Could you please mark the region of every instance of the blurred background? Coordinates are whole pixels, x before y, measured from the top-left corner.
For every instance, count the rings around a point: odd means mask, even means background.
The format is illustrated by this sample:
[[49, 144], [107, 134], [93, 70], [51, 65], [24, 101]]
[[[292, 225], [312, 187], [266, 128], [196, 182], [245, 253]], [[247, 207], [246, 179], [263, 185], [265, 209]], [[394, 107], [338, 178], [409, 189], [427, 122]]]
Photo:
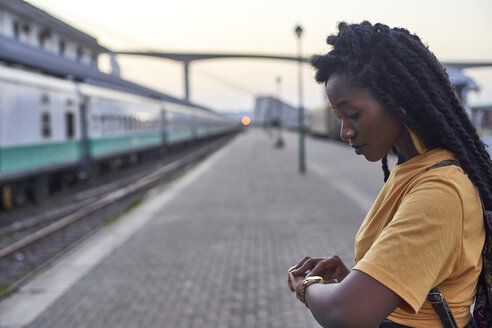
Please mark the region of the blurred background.
[[[487, 0], [439, 0], [433, 1], [419, 0], [408, 2], [385, 0], [358, 0], [336, 1], [311, 0], [303, 2], [289, 0], [247, 1], [209, 0], [158, 1], [148, 0], [122, 2], [115, 0], [96, 1], [33, 0], [28, 2], [96, 38], [100, 44], [113, 51], [122, 50], [203, 53], [229, 53], [268, 54], [297, 56], [297, 40], [294, 29], [297, 24], [302, 25], [302, 55], [308, 57], [316, 53], [326, 53], [329, 49], [324, 40], [328, 35], [336, 32], [337, 23], [343, 21], [354, 23], [368, 20], [406, 28], [420, 36], [442, 62], [471, 62], [492, 61], [492, 41], [489, 33], [492, 29], [492, 3]], [[297, 106], [297, 68], [295, 62], [254, 59], [215, 59], [195, 62], [190, 65], [191, 100], [222, 112], [253, 111], [257, 95], [277, 94], [287, 103]], [[169, 60], [130, 56], [118, 56], [122, 77], [179, 97], [184, 97], [182, 64]], [[464, 70], [477, 83], [479, 90], [468, 95], [471, 106], [492, 105], [492, 66]], [[321, 105], [325, 100], [322, 88], [314, 82], [312, 70], [305, 64], [304, 97], [305, 107], [309, 109]], [[101, 69], [109, 69], [108, 60], [101, 56]], [[281, 86], [279, 91], [276, 78], [281, 77]]]
[[303, 305], [298, 303], [285, 285], [285, 271], [304, 255], [330, 256], [337, 253], [349, 266], [353, 261], [353, 243], [356, 231], [383, 184], [380, 163], [369, 163], [339, 140], [339, 124], [327, 103], [324, 87], [315, 83], [309, 57], [329, 51], [325, 37], [337, 32], [337, 22], [357, 23], [367, 20], [405, 28], [419, 35], [444, 65], [457, 92], [483, 140], [492, 145], [492, 5], [491, 0], [371, 0], [328, 1], [324, 0], [223, 0], [135, 1], [99, 0], [0, 0], [0, 327], [318, 327]]

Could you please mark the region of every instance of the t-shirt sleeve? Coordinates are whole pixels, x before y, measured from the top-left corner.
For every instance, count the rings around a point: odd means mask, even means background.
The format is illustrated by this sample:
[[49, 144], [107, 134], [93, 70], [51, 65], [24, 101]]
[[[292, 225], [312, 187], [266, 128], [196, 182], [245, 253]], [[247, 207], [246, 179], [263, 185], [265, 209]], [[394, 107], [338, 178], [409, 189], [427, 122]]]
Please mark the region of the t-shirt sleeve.
[[463, 208], [461, 199], [457, 190], [451, 183], [444, 180], [430, 177], [415, 184], [403, 198], [393, 219], [383, 230], [378, 238], [365, 255], [354, 268], [369, 275], [399, 295], [406, 303], [401, 307], [406, 311], [416, 313], [423, 304], [430, 289], [441, 282], [438, 277], [448, 277], [453, 271], [453, 267], [458, 263], [460, 255], [463, 217]]

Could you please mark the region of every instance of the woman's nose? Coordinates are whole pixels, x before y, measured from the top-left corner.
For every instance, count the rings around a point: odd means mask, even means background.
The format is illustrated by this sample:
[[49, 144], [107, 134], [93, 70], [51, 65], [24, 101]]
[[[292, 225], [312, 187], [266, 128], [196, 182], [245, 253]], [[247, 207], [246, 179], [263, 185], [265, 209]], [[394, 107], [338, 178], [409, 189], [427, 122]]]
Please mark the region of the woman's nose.
[[340, 134], [340, 138], [344, 141], [348, 141], [356, 136], [356, 133], [354, 129], [344, 120], [342, 120]]

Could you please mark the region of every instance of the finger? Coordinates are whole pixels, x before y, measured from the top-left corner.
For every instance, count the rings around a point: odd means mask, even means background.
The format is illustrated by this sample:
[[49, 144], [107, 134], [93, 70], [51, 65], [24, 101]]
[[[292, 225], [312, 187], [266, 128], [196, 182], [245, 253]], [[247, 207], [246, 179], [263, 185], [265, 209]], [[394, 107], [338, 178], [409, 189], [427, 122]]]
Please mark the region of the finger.
[[289, 273], [287, 283], [288, 281], [288, 285], [291, 291], [294, 292], [293, 279], [294, 281], [293, 275]]
[[323, 260], [323, 258], [309, 258], [298, 268], [291, 271], [291, 272], [294, 276], [303, 274], [315, 267], [318, 262]]
[[311, 269], [311, 272], [307, 275], [310, 276], [322, 276], [327, 279], [332, 279], [337, 269], [341, 264], [343, 265], [339, 257], [337, 256], [332, 256], [334, 257], [326, 258], [318, 262], [315, 267]]
[[288, 271], [290, 272], [297, 269], [303, 265], [303, 263], [309, 259], [311, 258], [307, 256], [305, 256], [305, 257], [301, 259], [298, 263], [290, 268], [289, 269]]

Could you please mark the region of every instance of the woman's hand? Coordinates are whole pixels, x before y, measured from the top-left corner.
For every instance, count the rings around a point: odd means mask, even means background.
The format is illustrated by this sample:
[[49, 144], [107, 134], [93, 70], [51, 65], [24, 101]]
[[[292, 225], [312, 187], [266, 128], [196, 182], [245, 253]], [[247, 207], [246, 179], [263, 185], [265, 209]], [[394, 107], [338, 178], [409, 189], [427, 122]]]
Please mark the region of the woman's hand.
[[303, 276], [321, 276], [325, 281], [330, 282], [340, 282], [351, 272], [337, 255], [329, 258], [315, 258], [305, 257], [299, 261], [296, 265], [290, 268], [289, 271], [294, 277]]
[[342, 281], [350, 272], [350, 271], [344, 264], [338, 256], [334, 256], [330, 258], [315, 258], [305, 257], [302, 259], [294, 266], [289, 269], [288, 280], [288, 285], [291, 290], [296, 293], [299, 299], [302, 283], [305, 278], [309, 276], [320, 276], [328, 283], [337, 283]]
[[317, 321], [324, 327], [338, 326], [349, 327], [375, 327], [397, 308], [403, 301], [395, 292], [365, 273], [357, 270], [349, 270], [337, 255], [330, 258], [315, 258], [305, 257], [294, 266], [290, 268], [288, 282], [290, 289], [300, 295], [302, 283], [306, 276], [320, 276], [329, 283], [340, 282], [344, 280], [344, 284], [316, 284], [304, 291], [304, 300], [309, 305], [309, 309]]

